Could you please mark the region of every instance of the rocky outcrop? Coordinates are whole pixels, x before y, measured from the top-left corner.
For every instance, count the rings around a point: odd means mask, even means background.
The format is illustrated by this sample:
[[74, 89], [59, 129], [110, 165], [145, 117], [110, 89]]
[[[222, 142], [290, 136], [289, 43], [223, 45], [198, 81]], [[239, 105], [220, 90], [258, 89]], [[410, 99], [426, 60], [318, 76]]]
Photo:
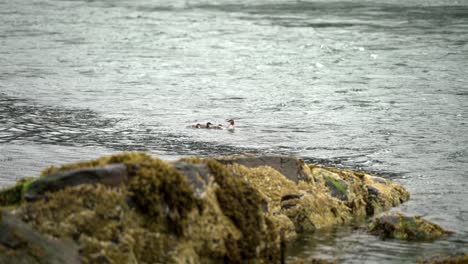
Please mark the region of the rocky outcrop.
[[407, 216], [397, 213], [392, 214], [388, 214], [378, 217], [371, 223], [370, 230], [371, 234], [377, 235], [383, 238], [393, 238], [402, 240], [419, 241], [431, 241], [450, 234], [452, 233], [445, 230], [436, 224], [435, 224], [416, 216]]
[[140, 153], [132, 153], [105, 157], [92, 161], [47, 168], [38, 179], [20, 183], [16, 186], [0, 192], [0, 201], [5, 200], [3, 205], [16, 206], [14, 214], [42, 234], [61, 240], [71, 240], [79, 246], [80, 260], [84, 263], [241, 263], [245, 262], [268, 263], [280, 263], [284, 257], [284, 242], [295, 238], [298, 233], [311, 232], [329, 226], [347, 224], [358, 218], [362, 219], [401, 203], [410, 197], [401, 185], [368, 174], [309, 165], [298, 159], [287, 157], [258, 157], [246, 156], [222, 157], [215, 159], [188, 158], [173, 162], [165, 162]]

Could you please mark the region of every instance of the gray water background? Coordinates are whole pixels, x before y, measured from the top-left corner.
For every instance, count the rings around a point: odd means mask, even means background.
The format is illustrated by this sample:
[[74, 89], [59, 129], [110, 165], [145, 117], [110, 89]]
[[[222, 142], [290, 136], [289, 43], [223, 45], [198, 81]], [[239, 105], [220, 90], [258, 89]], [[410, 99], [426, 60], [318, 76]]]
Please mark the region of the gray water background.
[[[411, 201], [394, 210], [423, 217], [457, 233], [453, 237], [432, 243], [413, 243], [390, 240], [382, 241], [361, 231], [346, 228], [302, 238], [290, 246], [290, 257], [323, 257], [345, 263], [414, 263], [417, 259], [434, 255], [468, 251], [468, 136], [468, 1], [435, 0], [311, 1], [234, 1], [224, 0], [148, 1], [98, 0], [94, 1], [30, 0], [0, 0], [0, 186], [12, 185], [18, 178], [37, 175], [45, 166], [90, 159], [122, 151], [145, 151], [166, 159], [189, 155], [211, 155], [245, 153], [268, 153], [293, 155], [325, 165], [369, 171], [403, 184], [412, 193]], [[187, 129], [190, 124], [210, 121], [225, 124], [225, 118], [235, 118], [237, 126], [236, 132]]]

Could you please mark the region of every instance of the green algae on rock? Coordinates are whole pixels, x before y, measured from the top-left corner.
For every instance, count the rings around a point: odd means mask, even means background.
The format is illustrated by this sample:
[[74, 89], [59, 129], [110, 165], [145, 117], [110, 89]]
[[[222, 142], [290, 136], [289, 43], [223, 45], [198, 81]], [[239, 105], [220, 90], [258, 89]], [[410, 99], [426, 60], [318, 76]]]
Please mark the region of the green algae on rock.
[[417, 216], [412, 216], [412, 217], [397, 213], [386, 214], [377, 218], [371, 223], [370, 228], [371, 234], [378, 235], [383, 238], [393, 238], [402, 240], [419, 241], [429, 241], [437, 239], [443, 236], [451, 234], [451, 232], [445, 230], [436, 224], [432, 223]]

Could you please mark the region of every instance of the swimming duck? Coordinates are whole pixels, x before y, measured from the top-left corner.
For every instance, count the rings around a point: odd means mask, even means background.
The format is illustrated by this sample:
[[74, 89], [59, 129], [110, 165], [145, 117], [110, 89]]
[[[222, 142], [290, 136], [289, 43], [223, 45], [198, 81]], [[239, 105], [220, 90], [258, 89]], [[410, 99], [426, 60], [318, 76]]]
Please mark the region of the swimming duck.
[[229, 125], [227, 128], [229, 130], [234, 130], [235, 126], [235, 123], [233, 119], [230, 119], [226, 121], [230, 124]]
[[213, 125], [211, 122], [207, 122], [206, 125], [203, 125], [198, 123], [195, 125], [190, 126], [193, 128], [198, 128], [196, 129], [201, 128], [208, 128], [206, 129], [212, 128], [212, 124]]

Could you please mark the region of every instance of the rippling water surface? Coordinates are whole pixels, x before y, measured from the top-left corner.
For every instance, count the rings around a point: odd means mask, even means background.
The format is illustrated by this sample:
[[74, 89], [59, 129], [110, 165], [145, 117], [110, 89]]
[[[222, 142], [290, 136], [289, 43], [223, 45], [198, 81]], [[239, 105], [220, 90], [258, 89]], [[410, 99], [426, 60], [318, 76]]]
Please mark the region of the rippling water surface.
[[[330, 233], [302, 238], [290, 248], [290, 256], [318, 256], [346, 263], [413, 263], [419, 258], [441, 253], [466, 252], [468, 240], [468, 127], [468, 3], [464, 1], [423, 0], [323, 1], [227, 1], [222, 0], [148, 1], [98, 0], [94, 1], [28, 0], [0, 0], [0, 186], [11, 184], [19, 177], [36, 175], [44, 166], [87, 159], [120, 151], [145, 151], [170, 159], [187, 155], [211, 155], [241, 153], [278, 153], [295, 155], [312, 162], [373, 172], [401, 183], [412, 193], [412, 200], [395, 210], [422, 216], [458, 233], [449, 239], [433, 243], [408, 243], [393, 241], [380, 241], [362, 231], [342, 228]], [[211, 121], [225, 123], [225, 118], [234, 118], [239, 126], [235, 132], [187, 129], [188, 124]]]

